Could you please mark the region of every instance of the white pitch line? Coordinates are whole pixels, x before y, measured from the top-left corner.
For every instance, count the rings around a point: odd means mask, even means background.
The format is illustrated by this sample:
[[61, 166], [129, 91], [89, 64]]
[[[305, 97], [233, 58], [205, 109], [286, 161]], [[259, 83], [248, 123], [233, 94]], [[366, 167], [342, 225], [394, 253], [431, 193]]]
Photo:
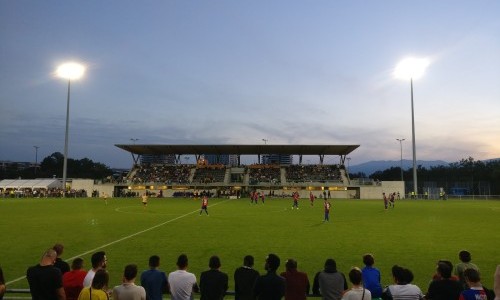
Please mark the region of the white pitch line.
[[[101, 249], [123, 241], [136, 236], [152, 230], [172, 222], [187, 216], [194, 213], [199, 212], [199, 210], [195, 210], [195, 211], [190, 212], [175, 218], [143, 230], [137, 232], [119, 239], [90, 250], [70, 258], [69, 258], [64, 261], [70, 261], [78, 257], [80, 257], [96, 251]], [[26, 276], [22, 276], [11, 281], [4, 283], [7, 285], [11, 284], [26, 278]], [[222, 203], [229, 201], [229, 199], [228, 199], [209, 206], [207, 207], [215, 206]]]

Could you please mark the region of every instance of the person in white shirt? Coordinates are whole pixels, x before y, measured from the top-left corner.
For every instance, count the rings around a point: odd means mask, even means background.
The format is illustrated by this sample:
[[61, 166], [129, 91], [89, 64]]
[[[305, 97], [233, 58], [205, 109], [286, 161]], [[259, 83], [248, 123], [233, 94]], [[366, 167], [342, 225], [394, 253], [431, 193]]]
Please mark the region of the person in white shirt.
[[171, 295], [171, 300], [189, 300], [194, 298], [193, 293], [195, 292], [199, 292], [199, 288], [197, 284], [196, 276], [194, 274], [187, 271], [188, 263], [188, 259], [185, 254], [181, 254], [178, 258], [177, 262], [178, 270], [171, 272], [168, 276], [168, 282], [169, 288]]
[[83, 284], [84, 287], [90, 287], [93, 279], [97, 270], [106, 268], [107, 260], [106, 255], [104, 251], [100, 251], [95, 253], [91, 256], [92, 269], [88, 271], [84, 279]]
[[350, 282], [352, 283], [352, 288], [342, 295], [342, 300], [372, 300], [371, 293], [368, 289], [365, 289], [362, 283], [362, 273], [360, 269], [355, 266], [348, 274]]

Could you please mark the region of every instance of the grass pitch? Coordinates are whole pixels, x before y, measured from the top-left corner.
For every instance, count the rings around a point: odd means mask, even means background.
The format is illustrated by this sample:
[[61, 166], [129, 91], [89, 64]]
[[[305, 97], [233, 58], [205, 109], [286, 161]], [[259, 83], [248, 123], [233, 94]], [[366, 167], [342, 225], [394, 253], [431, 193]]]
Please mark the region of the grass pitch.
[[447, 259], [457, 264], [459, 250], [466, 249], [472, 253], [473, 261], [480, 267], [484, 284], [492, 288], [492, 278], [496, 265], [500, 263], [500, 201], [449, 200], [445, 201], [428, 200], [422, 201], [401, 200], [396, 203], [396, 209], [383, 210], [383, 200], [331, 200], [332, 206], [329, 223], [323, 223], [323, 202], [317, 199], [312, 207], [306, 199], [300, 200], [300, 210], [292, 210], [292, 199], [267, 199], [265, 204], [251, 205], [249, 199], [209, 199], [209, 216], [199, 214], [200, 202], [192, 199], [151, 198], [147, 207], [143, 207], [139, 198], [129, 199], [116, 198], [106, 200], [93, 198], [77, 199], [18, 199], [2, 198], [0, 202], [1, 253], [0, 262], [9, 288], [29, 288], [24, 275], [29, 266], [37, 264], [43, 251], [57, 242], [65, 244], [64, 259], [69, 262], [77, 256], [85, 259], [85, 269], [91, 268], [90, 257], [93, 252], [103, 249], [107, 253], [111, 287], [120, 283], [124, 266], [129, 263], [136, 263], [141, 271], [146, 269], [149, 256], [157, 253], [161, 258], [161, 269], [168, 273], [176, 269], [175, 262], [179, 254], [186, 253], [189, 258], [189, 270], [198, 276], [207, 269], [210, 255], [218, 255], [222, 262], [222, 270], [230, 276], [230, 290], [234, 289], [233, 275], [235, 268], [241, 265], [244, 256], [251, 253], [255, 258], [255, 268], [263, 274], [264, 260], [268, 253], [275, 253], [282, 259], [281, 272], [286, 258], [296, 258], [299, 269], [308, 273], [311, 284], [316, 272], [322, 269], [325, 259], [331, 257], [337, 261], [338, 269], [346, 275], [352, 266], [362, 267], [362, 254], [369, 252], [375, 255], [375, 264], [382, 272], [382, 284], [391, 284], [390, 268], [396, 263], [408, 268], [416, 274], [414, 282], [425, 292], [438, 259]]

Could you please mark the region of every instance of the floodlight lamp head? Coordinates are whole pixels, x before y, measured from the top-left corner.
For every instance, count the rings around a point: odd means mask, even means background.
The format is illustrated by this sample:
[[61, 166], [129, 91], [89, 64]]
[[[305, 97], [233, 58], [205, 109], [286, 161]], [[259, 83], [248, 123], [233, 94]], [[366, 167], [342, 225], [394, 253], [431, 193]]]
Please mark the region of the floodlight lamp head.
[[75, 80], [80, 78], [84, 75], [85, 71], [85, 67], [81, 64], [74, 62], [69, 62], [61, 65], [57, 68], [56, 73], [58, 77], [70, 80]]
[[403, 60], [397, 65], [394, 71], [394, 76], [399, 79], [407, 80], [411, 79], [414, 80], [422, 77], [427, 67], [429, 66], [430, 62], [427, 58], [417, 58], [411, 57]]

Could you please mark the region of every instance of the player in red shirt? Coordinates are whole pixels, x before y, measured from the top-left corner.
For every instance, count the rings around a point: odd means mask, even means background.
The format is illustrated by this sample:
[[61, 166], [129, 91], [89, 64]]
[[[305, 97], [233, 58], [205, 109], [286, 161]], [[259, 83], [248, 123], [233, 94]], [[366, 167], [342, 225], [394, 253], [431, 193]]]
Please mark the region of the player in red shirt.
[[330, 202], [326, 199], [324, 201], [324, 222], [329, 222], [329, 215], [331, 206]]
[[314, 204], [314, 200], [315, 198], [311, 190], [309, 197], [310, 197], [310, 203], [312, 207]]
[[293, 204], [292, 209], [296, 208], [299, 209], [298, 204], [299, 195], [298, 192], [294, 192], [292, 196], [293, 198]]
[[201, 215], [204, 210], [208, 216], [208, 209], [207, 211], [208, 203], [208, 198], [205, 194], [205, 196], [203, 196], [202, 200], [202, 204], [201, 209], [199, 214]]

